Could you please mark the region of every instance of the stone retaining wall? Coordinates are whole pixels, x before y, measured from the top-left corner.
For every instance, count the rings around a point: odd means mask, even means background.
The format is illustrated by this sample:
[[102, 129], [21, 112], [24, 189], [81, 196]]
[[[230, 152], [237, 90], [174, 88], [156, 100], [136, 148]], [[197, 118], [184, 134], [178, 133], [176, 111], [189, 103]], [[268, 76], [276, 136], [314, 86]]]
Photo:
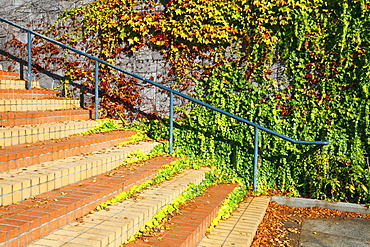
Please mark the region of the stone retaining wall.
[[[31, 30], [42, 33], [48, 25], [54, 22], [61, 13], [66, 9], [79, 7], [93, 2], [95, 0], [56, 0], [52, 1], [48, 0], [0, 0], [0, 16], [21, 26], [27, 27]], [[168, 70], [168, 65], [159, 51], [154, 51], [144, 46], [143, 48], [131, 56], [121, 61], [120, 67], [127, 71], [132, 72], [146, 78], [157, 78], [158, 75], [165, 75]], [[12, 39], [13, 34], [19, 40], [26, 44], [28, 35], [18, 29], [4, 23], [0, 22], [0, 65], [0, 69], [9, 70], [23, 74], [23, 78], [27, 78], [26, 53], [23, 57], [16, 56], [11, 58], [18, 60], [16, 64], [14, 64], [4, 56], [1, 55], [18, 54], [5, 47], [6, 42]], [[169, 103], [167, 94], [159, 91], [156, 87], [146, 87], [146, 84], [139, 84], [143, 86], [142, 95], [146, 97], [138, 110], [147, 112], [153, 110], [157, 111], [168, 112]], [[59, 80], [63, 78], [65, 72], [61, 71], [45, 71], [34, 76], [34, 80], [39, 80], [42, 88], [55, 88], [60, 84]], [[169, 81], [164, 82], [159, 79], [155, 81], [169, 86], [173, 83]], [[79, 92], [75, 92], [75, 96], [79, 96]], [[90, 102], [86, 99], [85, 102]]]
[[[0, 0], [0, 16], [37, 32], [43, 32], [49, 24], [53, 23], [62, 12], [66, 9], [79, 7], [93, 2], [95, 0], [4, 0]], [[154, 78], [156, 82], [169, 86], [173, 85], [175, 78], [169, 79], [168, 73], [170, 64], [164, 60], [161, 52], [145, 46], [130, 56], [127, 56], [117, 64], [125, 70], [139, 75], [145, 78]], [[15, 56], [11, 58], [19, 61], [15, 64], [12, 63], [1, 54], [17, 54], [5, 47], [4, 44], [11, 39], [13, 34], [24, 43], [28, 42], [26, 33], [20, 31], [10, 26], [0, 22], [0, 69], [9, 70], [23, 74], [23, 78], [27, 78], [26, 72], [26, 54], [21, 58]], [[168, 114], [169, 103], [168, 94], [159, 90], [155, 87], [147, 87], [147, 83], [141, 83], [143, 100], [137, 110], [146, 112], [157, 111]], [[42, 88], [55, 88], [60, 85], [60, 81], [64, 76], [64, 71], [44, 71], [34, 76], [34, 80], [39, 80]], [[275, 81], [278, 90], [288, 85], [279, 83], [287, 79], [283, 74], [284, 68], [284, 64], [275, 63], [270, 67], [273, 72], [270, 76]], [[175, 106], [185, 103], [182, 99], [175, 98]], [[81, 83], [82, 82], [72, 82], [71, 88]], [[79, 91], [74, 91], [75, 98], [80, 95]], [[159, 11], [164, 7], [158, 5], [156, 10]], [[143, 5], [138, 5], [137, 10], [143, 9]], [[82, 102], [89, 102], [90, 95]], [[162, 78], [167, 78], [165, 82]], [[190, 89], [183, 93], [188, 93]], [[157, 75], [161, 75], [160, 79]], [[82, 58], [75, 58], [81, 60]]]

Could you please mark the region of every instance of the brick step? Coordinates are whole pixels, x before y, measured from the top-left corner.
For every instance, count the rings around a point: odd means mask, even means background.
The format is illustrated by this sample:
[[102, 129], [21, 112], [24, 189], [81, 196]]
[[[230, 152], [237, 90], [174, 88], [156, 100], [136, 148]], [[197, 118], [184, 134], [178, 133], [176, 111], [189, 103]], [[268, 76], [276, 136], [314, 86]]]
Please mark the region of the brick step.
[[15, 72], [11, 72], [2, 70], [0, 70], [0, 80], [19, 80], [20, 78], [20, 74]]
[[161, 166], [169, 163], [176, 158], [159, 158], [146, 162], [141, 166], [118, 167], [114, 172], [108, 172], [92, 178], [86, 179], [52, 191], [44, 193], [36, 197], [25, 200], [19, 203], [0, 208], [0, 246], [24, 246], [74, 221], [78, 218], [87, 214], [101, 203], [106, 201], [123, 191], [128, 191], [132, 186], [137, 185], [153, 177]]
[[34, 89], [30, 90], [22, 89], [0, 89], [0, 99], [47, 99], [56, 98], [56, 97], [59, 93], [58, 91], [43, 89]]
[[[20, 78], [20, 74], [19, 73], [6, 71], [0, 70], [0, 89], [27, 89], [27, 84], [29, 83], [25, 80], [21, 80]], [[35, 88], [40, 88], [40, 83], [37, 81], [32, 81], [32, 87]]]
[[234, 211], [229, 219], [218, 222], [220, 223], [205, 237], [203, 237], [201, 241], [197, 246], [201, 247], [218, 246], [232, 246], [249, 247], [251, 244], [255, 235], [259, 225], [263, 218], [269, 203], [271, 197], [264, 196], [259, 197], [249, 197], [240, 203], [238, 208]]
[[4, 147], [21, 144], [29, 143], [33, 143], [47, 140], [64, 138], [74, 134], [84, 132], [104, 122], [101, 121], [87, 120], [85, 121], [69, 121], [65, 122], [53, 123], [38, 125], [30, 125], [18, 127], [0, 127], [0, 146]]
[[[14, 80], [21, 81], [19, 73], [12, 72], [3, 70], [0, 70], [0, 89], [1, 87], [1, 83], [2, 85], [1, 81], [5, 80], [9, 81], [10, 80]], [[23, 81], [24, 81], [26, 80], [21, 80]]]
[[199, 184], [205, 177], [204, 172], [210, 170], [206, 168], [202, 168], [199, 170], [188, 170], [176, 175], [173, 179], [165, 181], [161, 184], [143, 191], [134, 199], [128, 199], [116, 204], [109, 206], [109, 210], [103, 210], [86, 216], [79, 220], [80, 224], [75, 222], [57, 230], [41, 239], [38, 240], [29, 245], [30, 246], [98, 246], [119, 246], [131, 236], [136, 233], [145, 222], [151, 219], [156, 212], [170, 202], [184, 191], [189, 183]]
[[[28, 82], [24, 80], [8, 78], [6, 77], [2, 77], [5, 79], [0, 79], [0, 89], [27, 89], [27, 86]], [[40, 88], [40, 83], [37, 81], [32, 81], [32, 88]]]
[[[176, 214], [169, 222], [165, 223], [163, 227], [166, 231], [158, 234], [157, 236], [148, 236], [125, 245], [126, 247], [151, 246], [184, 246], [191, 247], [196, 246], [198, 242], [202, 239], [211, 223], [214, 218], [216, 217], [222, 203], [225, 199], [238, 185], [236, 184], [218, 184], [210, 187], [200, 196], [196, 197], [192, 202], [188, 203], [185, 208], [181, 210], [180, 214]], [[231, 245], [223, 245], [227, 247]]]
[[[232, 246], [249, 247], [252, 242], [258, 227], [263, 218], [271, 198], [267, 196], [253, 197], [249, 197], [242, 201], [228, 219], [220, 221], [218, 225], [209, 233], [206, 235], [206, 231], [217, 212], [214, 208], [219, 208], [220, 202], [228, 195], [229, 189], [234, 188], [234, 185], [228, 185], [222, 184], [211, 187], [202, 195], [196, 198], [191, 202], [168, 222], [162, 226], [163, 230], [155, 236], [145, 236], [124, 246], [127, 247], [172, 246], [185, 246], [189, 247], [193, 246], [204, 247]], [[225, 187], [226, 186], [231, 186], [231, 188]]]
[[56, 99], [32, 99], [34, 100], [26, 99], [7, 99], [9, 100], [0, 99], [0, 112], [19, 111], [39, 111], [54, 110], [58, 110], [75, 109], [80, 107], [80, 100]]
[[24, 112], [24, 111], [0, 113], [0, 126], [10, 126], [27, 125], [42, 124], [54, 122], [86, 120], [91, 119], [91, 114], [92, 114], [90, 110], [82, 109], [69, 109], [71, 110], [39, 111], [30, 111]]
[[35, 143], [31, 145], [29, 144], [21, 144], [8, 147], [0, 151], [0, 172], [3, 172], [32, 165], [64, 158], [85, 153], [89, 153], [98, 150], [114, 146], [126, 140], [137, 132], [131, 131], [120, 131], [113, 131], [104, 133], [94, 134], [83, 136], [76, 136], [55, 140], [51, 140]]
[[73, 156], [57, 160], [29, 166], [25, 168], [11, 170], [6, 172], [0, 173], [0, 205], [4, 206], [19, 202], [24, 199], [44, 193], [81, 180], [92, 177], [111, 170], [121, 165], [128, 156], [131, 151], [139, 150], [143, 153], [147, 153], [158, 143], [150, 142], [144, 142], [135, 145], [114, 147], [105, 149], [102, 151], [96, 151], [86, 155]]

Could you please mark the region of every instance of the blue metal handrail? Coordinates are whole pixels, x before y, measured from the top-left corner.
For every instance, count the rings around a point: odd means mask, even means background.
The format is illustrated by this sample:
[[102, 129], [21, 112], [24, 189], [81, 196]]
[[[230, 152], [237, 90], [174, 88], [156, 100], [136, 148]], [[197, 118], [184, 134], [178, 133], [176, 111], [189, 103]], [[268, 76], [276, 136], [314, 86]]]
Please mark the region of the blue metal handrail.
[[278, 133], [269, 129], [254, 123], [208, 104], [172, 89], [145, 78], [124, 70], [107, 62], [78, 50], [28, 29], [0, 17], [0, 21], [4, 22], [27, 32], [28, 42], [28, 89], [31, 89], [32, 85], [32, 73], [31, 69], [32, 63], [31, 59], [32, 39], [32, 35], [34, 35], [79, 54], [91, 59], [95, 61], [95, 119], [98, 119], [98, 111], [99, 99], [98, 95], [99, 73], [99, 63], [110, 67], [114, 69], [138, 79], [144, 81], [169, 92], [170, 94], [170, 121], [169, 152], [172, 153], [173, 149], [173, 99], [174, 94], [191, 101], [230, 117], [254, 127], [254, 155], [253, 168], [254, 166], [253, 175], [253, 190], [257, 191], [257, 176], [258, 154], [258, 138], [259, 130], [261, 130], [288, 141], [295, 144], [314, 145], [328, 145], [330, 141], [299, 141]]

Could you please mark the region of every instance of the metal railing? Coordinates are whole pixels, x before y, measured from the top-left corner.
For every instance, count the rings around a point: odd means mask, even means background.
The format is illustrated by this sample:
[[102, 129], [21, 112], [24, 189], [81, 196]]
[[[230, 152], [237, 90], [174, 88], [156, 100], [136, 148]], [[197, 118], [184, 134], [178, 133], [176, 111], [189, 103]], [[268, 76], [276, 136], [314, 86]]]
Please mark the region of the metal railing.
[[86, 57], [95, 61], [95, 119], [98, 119], [99, 95], [98, 97], [99, 74], [99, 64], [103, 64], [121, 72], [143, 81], [162, 89], [170, 93], [170, 106], [169, 117], [170, 121], [169, 128], [169, 153], [172, 153], [173, 149], [173, 99], [175, 94], [181, 97], [223, 114], [254, 127], [254, 147], [253, 170], [253, 190], [257, 191], [258, 155], [258, 148], [259, 130], [266, 132], [290, 142], [295, 144], [312, 145], [328, 145], [330, 141], [299, 141], [278, 133], [242, 118], [220, 109], [198, 100], [189, 96], [145, 78], [124, 70], [107, 62], [78, 50], [59, 42], [35, 32], [2, 18], [0, 18], [0, 21], [4, 22], [27, 32], [28, 42], [28, 78], [27, 76], [28, 84], [28, 89], [32, 89], [32, 58], [31, 54], [32, 44], [32, 35], [34, 35]]

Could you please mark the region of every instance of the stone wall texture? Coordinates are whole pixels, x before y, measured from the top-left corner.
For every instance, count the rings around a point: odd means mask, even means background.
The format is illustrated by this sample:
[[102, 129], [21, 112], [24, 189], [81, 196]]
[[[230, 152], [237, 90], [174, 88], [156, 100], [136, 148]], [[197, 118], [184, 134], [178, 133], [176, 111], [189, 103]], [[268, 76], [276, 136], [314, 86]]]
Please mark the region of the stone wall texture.
[[[26, 27], [33, 31], [42, 33], [48, 25], [52, 24], [65, 9], [74, 8], [89, 4], [94, 0], [0, 0], [0, 16], [21, 26]], [[166, 74], [169, 66], [158, 51], [154, 51], [146, 47], [144, 47], [131, 56], [120, 62], [120, 67], [127, 71], [132, 72], [146, 78], [158, 78], [157, 76]], [[142, 83], [138, 86], [142, 87], [143, 102], [137, 111], [149, 112], [155, 110], [167, 114], [169, 105], [168, 94], [163, 92], [155, 87], [147, 87], [146, 83]], [[22, 43], [27, 43], [27, 34], [20, 30], [4, 23], [0, 21], [0, 55], [12, 55], [13, 52], [5, 47], [5, 43], [13, 38], [14, 34]], [[33, 76], [34, 80], [38, 80], [43, 88], [57, 88], [64, 75], [64, 71], [45, 71]], [[0, 56], [0, 69], [9, 70], [22, 73], [23, 78], [27, 78], [26, 57], [25, 53], [23, 57], [14, 56], [13, 59], [17, 60], [16, 65], [4, 56]], [[155, 81], [170, 86], [172, 81], [159, 81]], [[179, 104], [184, 103], [175, 97], [175, 104]], [[75, 97], [79, 96], [79, 92], [75, 92]], [[89, 98], [82, 101], [89, 102]], [[84, 58], [77, 58], [80, 60]]]
[[[65, 9], [80, 7], [89, 4], [95, 0], [0, 0], [0, 16], [19, 25], [24, 26], [36, 32], [43, 32], [48, 25], [52, 24]], [[168, 73], [170, 64], [164, 60], [160, 51], [156, 51], [146, 46], [131, 55], [126, 57], [117, 63], [121, 68], [145, 78], [155, 78], [155, 81], [164, 85], [169, 86], [173, 85], [175, 78], [169, 79]], [[14, 34], [22, 43], [27, 43], [27, 34], [7, 24], [0, 22], [0, 69], [9, 70], [22, 73], [23, 78], [27, 78], [26, 58], [26, 54], [20, 55], [12, 51], [5, 47], [5, 43], [13, 38]], [[168, 93], [164, 92], [155, 87], [150, 87], [145, 83], [139, 83], [144, 101], [138, 107], [138, 111], [150, 112], [155, 111], [167, 115], [169, 107]], [[34, 76], [34, 79], [40, 81], [40, 85], [44, 88], [56, 88], [62, 92], [60, 80], [64, 78], [64, 71], [43, 71]], [[276, 83], [277, 89], [286, 87], [287, 78], [285, 77], [283, 72], [285, 68], [283, 64], [275, 63], [270, 67], [273, 72], [270, 76]], [[188, 102], [175, 96], [175, 105], [181, 105]], [[80, 101], [82, 102], [91, 102], [92, 93], [83, 97], [87, 98]], [[70, 84], [70, 88], [73, 88], [81, 83], [77, 81]], [[71, 96], [78, 97], [81, 95], [77, 89]], [[163, 10], [163, 6], [157, 4], [157, 11]], [[80, 61], [84, 59], [82, 56], [73, 58]], [[138, 5], [137, 10], [143, 9], [143, 5]], [[11, 61], [2, 55], [11, 56]], [[71, 52], [69, 56], [74, 56]], [[162, 78], [167, 78], [165, 82]]]
[[[19, 0], [0, 0], [0, 16], [21, 26], [26, 27], [35, 32], [41, 32], [45, 30], [46, 26], [54, 22], [58, 16], [66, 9], [79, 7], [93, 2], [93, 0]], [[15, 34], [16, 38], [26, 44], [27, 40], [27, 34], [20, 30], [4, 23], [0, 21], [0, 52], [8, 52], [12, 54], [11, 51], [7, 50], [4, 44], [11, 39]], [[51, 78], [51, 81], [47, 81], [46, 78], [39, 78], [42, 83], [42, 87], [51, 88], [56, 84], [55, 78]], [[0, 58], [0, 67], [5, 70], [9, 69], [10, 62], [4, 58]], [[20, 64], [17, 64], [11, 68], [14, 71], [19, 72], [20, 68]]]

